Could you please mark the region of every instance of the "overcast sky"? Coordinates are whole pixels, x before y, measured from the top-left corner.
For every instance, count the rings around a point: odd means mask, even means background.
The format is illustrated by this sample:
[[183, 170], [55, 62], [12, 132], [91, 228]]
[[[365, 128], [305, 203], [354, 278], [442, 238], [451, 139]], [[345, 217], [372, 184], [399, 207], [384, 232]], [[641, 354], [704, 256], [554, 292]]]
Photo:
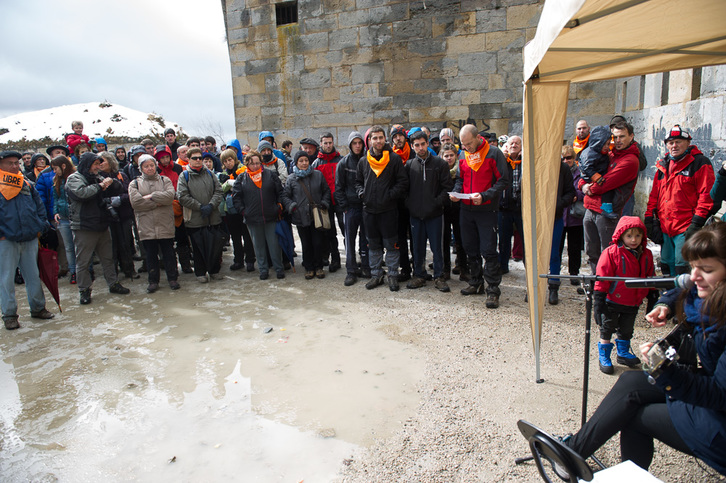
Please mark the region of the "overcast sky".
[[170, 121], [179, 123], [187, 133], [195, 135], [222, 134], [225, 140], [235, 137], [232, 87], [221, 0], [1, 0], [0, 8], [0, 117], [63, 105], [105, 100], [144, 112], [155, 112]]

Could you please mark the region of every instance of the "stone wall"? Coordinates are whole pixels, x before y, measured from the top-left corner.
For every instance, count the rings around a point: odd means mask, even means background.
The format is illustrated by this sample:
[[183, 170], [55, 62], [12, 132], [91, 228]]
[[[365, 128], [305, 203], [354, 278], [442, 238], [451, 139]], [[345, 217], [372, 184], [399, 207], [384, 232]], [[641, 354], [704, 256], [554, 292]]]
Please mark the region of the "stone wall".
[[299, 23], [276, 27], [275, 6], [271, 0], [223, 0], [232, 70], [238, 138], [255, 143], [260, 129], [275, 131], [278, 142], [287, 138], [294, 141], [330, 130], [339, 139], [345, 139], [351, 130], [367, 129], [372, 124], [426, 125], [435, 130], [445, 127], [458, 127], [470, 121], [500, 134], [521, 132], [522, 102], [522, 47], [534, 35], [541, 8], [541, 0], [499, 0], [485, 1], [463, 0], [299, 0]]

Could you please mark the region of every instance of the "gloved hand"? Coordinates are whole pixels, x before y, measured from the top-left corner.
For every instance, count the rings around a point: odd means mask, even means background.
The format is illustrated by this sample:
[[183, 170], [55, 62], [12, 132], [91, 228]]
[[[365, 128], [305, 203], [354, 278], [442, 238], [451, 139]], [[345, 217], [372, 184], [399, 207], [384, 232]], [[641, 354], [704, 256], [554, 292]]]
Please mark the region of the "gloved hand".
[[685, 232], [685, 240], [687, 240], [703, 227], [705, 223], [705, 219], [699, 216], [694, 216], [691, 223]]
[[206, 204], [201, 206], [200, 211], [201, 211], [202, 217], [207, 218], [211, 216], [213, 208], [211, 204]]
[[111, 205], [113, 208], [117, 208], [121, 206], [121, 197], [119, 196], [113, 196], [115, 197], [111, 197]]
[[611, 318], [611, 315], [607, 306], [606, 299], [606, 292], [594, 291], [593, 294], [593, 312], [595, 316], [596, 323], [600, 326], [604, 325], [603, 324], [603, 320]]
[[648, 217], [644, 217], [644, 223], [648, 237], [650, 238], [650, 236], [653, 232], [653, 228], [654, 220], [652, 216]]

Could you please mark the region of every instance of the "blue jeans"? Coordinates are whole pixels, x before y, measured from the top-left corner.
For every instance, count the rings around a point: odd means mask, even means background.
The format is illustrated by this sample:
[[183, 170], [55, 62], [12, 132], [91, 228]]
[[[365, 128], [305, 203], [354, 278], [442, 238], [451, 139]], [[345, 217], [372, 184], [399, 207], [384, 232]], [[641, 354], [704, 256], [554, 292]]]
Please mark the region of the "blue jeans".
[[74, 240], [69, 220], [61, 218], [58, 223], [57, 229], [63, 240], [68, 266], [69, 273], [76, 273], [76, 260]]
[[284, 273], [284, 267], [282, 261], [282, 256], [275, 231], [276, 226], [275, 222], [260, 224], [248, 224], [248, 228], [250, 233], [255, 251], [255, 255], [260, 273], [269, 273], [269, 268], [267, 258], [267, 251], [269, 250], [270, 257], [274, 268], [278, 273]]
[[[561, 257], [562, 253], [560, 250], [560, 244], [563, 233], [564, 226], [564, 222], [563, 218], [560, 218], [555, 221], [553, 228], [553, 234], [551, 252], [549, 273], [552, 275], [559, 275], [561, 268]], [[560, 286], [560, 279], [549, 279], [548, 282], [549, 285]]]
[[40, 279], [37, 262], [38, 252], [38, 240], [34, 238], [23, 242], [15, 242], [7, 240], [0, 240], [0, 304], [3, 316], [12, 316], [17, 315], [17, 304], [15, 296], [15, 288], [14, 279], [16, 268], [20, 268], [24, 281], [31, 313], [38, 312], [45, 308], [45, 298]]
[[357, 272], [357, 266], [355, 250], [355, 245], [356, 237], [358, 237], [358, 247], [362, 269], [370, 269], [368, 255], [368, 242], [365, 227], [362, 221], [363, 213], [362, 207], [351, 207], [344, 214], [345, 241], [346, 259], [346, 273], [355, 275]]
[[681, 250], [685, 241], [685, 232], [678, 235], [671, 237], [663, 233], [663, 242], [661, 252], [661, 264], [664, 264], [668, 266], [670, 270], [670, 276], [674, 277], [675, 276], [684, 273], [688, 273], [690, 270], [688, 262], [683, 259]]
[[434, 279], [443, 276], [443, 250], [442, 246], [443, 226], [443, 215], [439, 216], [426, 220], [410, 217], [411, 230], [413, 245], [414, 267], [414, 275], [421, 278], [425, 278], [426, 274], [426, 244], [428, 239], [433, 255], [433, 261]]

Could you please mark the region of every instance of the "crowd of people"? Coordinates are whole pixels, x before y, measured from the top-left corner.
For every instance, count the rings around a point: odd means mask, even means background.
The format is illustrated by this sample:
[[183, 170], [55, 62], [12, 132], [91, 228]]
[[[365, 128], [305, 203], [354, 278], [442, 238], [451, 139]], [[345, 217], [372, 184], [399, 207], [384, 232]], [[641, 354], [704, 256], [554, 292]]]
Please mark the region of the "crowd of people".
[[[522, 137], [500, 136], [466, 124], [456, 133], [448, 127], [435, 134], [425, 127], [372, 126], [363, 134], [354, 130], [348, 137], [344, 156], [337, 150], [333, 133], [300, 140], [297, 152], [288, 139], [278, 148], [273, 132], [261, 131], [254, 149], [234, 138], [218, 150], [214, 137], [190, 137], [181, 145], [173, 129], [164, 132], [164, 145], [146, 139], [128, 149], [120, 145], [110, 152], [104, 138], [88, 139], [80, 122], [74, 122], [64, 144], [49, 146], [44, 153], [4, 151], [0, 155], [0, 291], [4, 326], [11, 331], [19, 327], [14, 284], [25, 283], [32, 318], [48, 319], [54, 316], [46, 307], [37, 264], [39, 244], [57, 250], [61, 268], [59, 276], [78, 286], [81, 304], [90, 304], [95, 262], [99, 263], [110, 294], [130, 293], [118, 280], [148, 274], [147, 293], [159, 291], [162, 265], [170, 290], [180, 289], [179, 271], [194, 275], [200, 284], [219, 279], [225, 249], [231, 242], [233, 261], [229, 270], [255, 272], [265, 281], [273, 268], [277, 279], [283, 279], [297, 256], [291, 225], [297, 229], [305, 280], [321, 279], [343, 268], [337, 232], [343, 233], [346, 275], [342, 283], [348, 288], [363, 278], [368, 291], [385, 284], [394, 293], [404, 281], [408, 289], [422, 289], [430, 280], [440, 292], [450, 292], [448, 282], [453, 274], [468, 283], [461, 295], [486, 294], [485, 307], [495, 309], [499, 306], [500, 286], [522, 233]], [[716, 412], [698, 413], [716, 428], [715, 438], [725, 439], [726, 415], [724, 296], [724, 224], [713, 220], [726, 194], [726, 168], [715, 169], [684, 128], [676, 124], [664, 137], [665, 155], [658, 162], [644, 217], [633, 216], [635, 184], [648, 163], [626, 118], [614, 116], [609, 125], [591, 128], [585, 120], [577, 121], [574, 141], [562, 146], [558, 184], [552, 198], [556, 208], [549, 273], [559, 276], [564, 245], [568, 245], [569, 275], [579, 275], [583, 247], [591, 273], [603, 276], [649, 277], [655, 274], [654, 258], [646, 239], [661, 245], [660, 271], [666, 275], [690, 273], [695, 286], [686, 293], [685, 317], [701, 323], [695, 334], [703, 372], [701, 382], [713, 395], [707, 405]], [[611, 352], [616, 349], [618, 363], [633, 368], [641, 363], [630, 346], [635, 315], [644, 299], [649, 300], [648, 319], [656, 326], [677, 312], [674, 296], [648, 289], [632, 290], [618, 282], [598, 281], [594, 285], [595, 318], [600, 328], [598, 351], [601, 372], [613, 374]], [[659, 402], [667, 393], [687, 406], [668, 405], [674, 428], [666, 428], [664, 442], [698, 455], [721, 472], [726, 467], [723, 451], [704, 448], [693, 441], [701, 423], [691, 427], [683, 414], [696, 414], [703, 393], [671, 388], [691, 377], [669, 368], [657, 380]], [[585, 456], [613, 434], [594, 427], [573, 437], [569, 445]], [[622, 383], [609, 405], [617, 406], [624, 396], [645, 391], [640, 379]], [[653, 443], [633, 454], [637, 463], [648, 467]], [[645, 421], [635, 442], [652, 441], [651, 424]], [[548, 302], [557, 305], [559, 279], [550, 280]], [[635, 451], [629, 442], [623, 454]]]

